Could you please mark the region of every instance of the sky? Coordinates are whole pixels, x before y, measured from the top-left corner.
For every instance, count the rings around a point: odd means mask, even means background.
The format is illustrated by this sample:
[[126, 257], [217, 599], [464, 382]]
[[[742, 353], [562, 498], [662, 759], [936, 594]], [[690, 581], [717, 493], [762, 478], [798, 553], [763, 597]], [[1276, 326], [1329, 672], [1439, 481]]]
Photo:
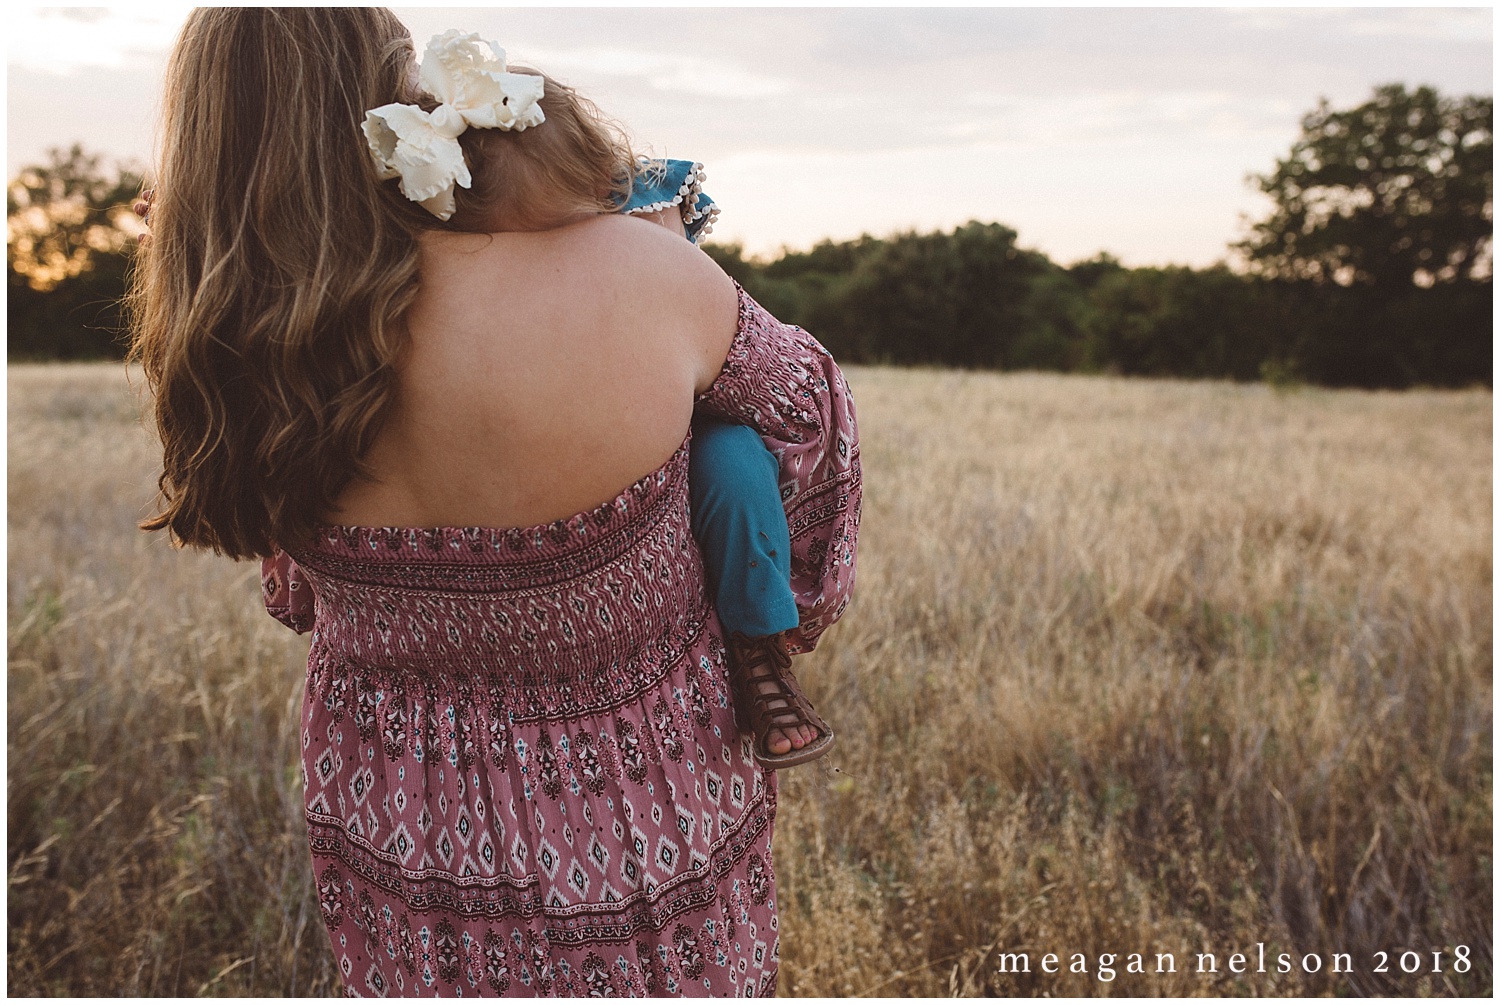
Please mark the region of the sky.
[[[705, 163], [708, 191], [723, 209], [713, 240], [741, 242], [754, 255], [871, 234], [949, 229], [973, 218], [1017, 229], [1020, 243], [1065, 264], [1108, 251], [1128, 265], [1204, 265], [1220, 260], [1269, 205], [1245, 180], [1250, 173], [1270, 172], [1296, 139], [1300, 119], [1324, 96], [1337, 108], [1361, 104], [1383, 83], [1430, 84], [1446, 94], [1493, 94], [1493, 16], [1490, 8], [573, 8], [396, 8], [419, 45], [450, 26], [474, 31], [505, 46], [512, 61], [533, 65], [577, 88], [628, 129], [638, 149]], [[11, 7], [8, 15], [7, 171], [44, 160], [46, 149], [78, 142], [113, 159], [149, 163], [165, 58], [188, 7], [155, 4], [104, 8]]]

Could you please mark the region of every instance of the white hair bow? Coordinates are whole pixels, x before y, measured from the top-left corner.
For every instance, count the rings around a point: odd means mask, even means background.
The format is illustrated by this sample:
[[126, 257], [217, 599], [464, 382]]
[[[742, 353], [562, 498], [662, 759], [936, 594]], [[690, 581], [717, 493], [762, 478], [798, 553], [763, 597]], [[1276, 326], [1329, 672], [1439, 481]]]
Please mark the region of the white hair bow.
[[468, 127], [524, 130], [546, 120], [538, 101], [543, 95], [543, 80], [539, 75], [508, 73], [504, 49], [487, 40], [490, 56], [483, 55], [479, 35], [451, 29], [429, 41], [419, 74], [423, 87], [442, 102], [431, 114], [412, 104], [392, 103], [367, 111], [362, 127], [381, 179], [399, 178], [402, 193], [445, 221], [455, 210], [454, 185], [469, 188], [473, 182], [457, 139]]

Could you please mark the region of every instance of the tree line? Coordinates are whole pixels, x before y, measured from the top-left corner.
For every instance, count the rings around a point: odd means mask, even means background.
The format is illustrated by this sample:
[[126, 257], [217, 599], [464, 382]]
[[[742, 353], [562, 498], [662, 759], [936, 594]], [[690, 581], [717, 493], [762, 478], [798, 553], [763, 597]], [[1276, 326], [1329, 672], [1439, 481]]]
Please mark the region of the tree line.
[[[767, 260], [748, 259], [737, 245], [707, 245], [705, 250], [756, 299], [783, 320], [809, 328], [842, 360], [852, 362], [1307, 382], [1336, 386], [1397, 387], [1492, 382], [1492, 98], [1445, 98], [1432, 89], [1388, 85], [1355, 109], [1335, 110], [1325, 101], [1302, 119], [1300, 137], [1271, 173], [1251, 177], [1275, 207], [1237, 246], [1241, 268], [1126, 267], [1106, 253], [1065, 267], [1017, 244], [1017, 232], [998, 223], [970, 222], [951, 231], [829, 241]], [[133, 242], [126, 217], [141, 178], [125, 169], [104, 180], [97, 161], [76, 148], [44, 167], [28, 168], [9, 187], [9, 358], [70, 358], [122, 355], [120, 298]]]
[[1275, 206], [1236, 249], [1246, 268], [1125, 267], [1106, 254], [1064, 267], [1017, 245], [1016, 231], [996, 223], [970, 222], [949, 232], [827, 242], [766, 261], [747, 260], [736, 245], [706, 250], [758, 300], [779, 317], [812, 330], [841, 360], [1207, 378], [1301, 380], [1336, 386], [1393, 387], [1490, 383], [1492, 369], [1492, 98], [1445, 99], [1431, 89], [1390, 85], [1358, 108], [1337, 112], [1325, 102], [1303, 119], [1300, 138], [1272, 173], [1252, 178]]
[[24, 168], [8, 185], [7, 301], [8, 359], [60, 359], [123, 358], [125, 352], [123, 295], [139, 226], [130, 207], [142, 189], [142, 174], [130, 167], [118, 167], [109, 175], [99, 158], [76, 145], [67, 151], [52, 150], [49, 164]]
[[970, 222], [952, 231], [822, 244], [806, 252], [788, 252], [769, 262], [746, 260], [738, 246], [710, 246], [705, 249], [761, 303], [783, 320], [808, 328], [842, 361], [854, 362], [1293, 382], [1362, 387], [1459, 386], [1491, 382], [1491, 282], [1487, 279], [1391, 289], [1236, 273], [1223, 266], [1125, 268], [1107, 254], [1065, 267], [1016, 245], [1016, 232], [999, 224]]

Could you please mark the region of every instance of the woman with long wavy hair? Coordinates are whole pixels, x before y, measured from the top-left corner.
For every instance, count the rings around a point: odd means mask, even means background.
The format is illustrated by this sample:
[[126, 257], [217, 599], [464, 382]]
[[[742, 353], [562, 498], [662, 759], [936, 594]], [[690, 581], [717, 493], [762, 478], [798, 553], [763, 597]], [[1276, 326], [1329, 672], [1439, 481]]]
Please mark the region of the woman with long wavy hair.
[[[752, 426], [778, 459], [800, 625], [786, 634], [793, 651], [807, 651], [849, 599], [860, 486], [855, 420], [842, 375], [815, 339], [770, 317], [691, 244], [650, 223], [610, 212], [635, 163], [627, 145], [572, 90], [529, 71], [475, 62], [460, 36], [444, 50], [464, 87], [437, 95], [403, 25], [383, 9], [199, 9], [188, 20], [171, 58], [150, 231], [132, 289], [134, 356], [144, 369], [163, 446], [162, 510], [142, 526], [237, 559], [262, 558], [267, 607], [312, 638], [301, 736], [308, 831], [320, 903], [348, 994], [773, 993], [779, 948], [770, 847], [776, 776], [758, 764], [731, 711], [723, 635], [688, 522], [687, 467], [694, 415]], [[429, 131], [387, 147], [370, 113]], [[499, 165], [500, 187], [464, 182], [473, 159]], [[449, 165], [446, 189], [411, 165]], [[500, 94], [478, 111], [468, 84]]]

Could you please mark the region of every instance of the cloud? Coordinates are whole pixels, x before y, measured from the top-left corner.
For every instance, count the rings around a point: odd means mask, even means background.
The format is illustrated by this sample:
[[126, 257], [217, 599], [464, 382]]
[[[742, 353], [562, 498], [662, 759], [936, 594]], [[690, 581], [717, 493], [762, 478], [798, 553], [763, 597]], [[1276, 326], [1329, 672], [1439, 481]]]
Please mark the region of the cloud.
[[69, 75], [92, 69], [116, 69], [159, 61], [172, 44], [191, 6], [174, 4], [155, 4], [110, 7], [72, 8], [14, 7], [7, 15], [8, 56], [9, 66], [48, 74]]
[[[1492, 93], [1492, 14], [1474, 9], [1259, 9], [573, 8], [399, 8], [418, 42], [455, 25], [500, 41], [517, 61], [534, 64], [580, 88], [654, 154], [702, 159], [710, 168], [710, 190], [725, 208], [720, 230], [757, 250], [891, 228], [951, 226], [971, 217], [1003, 221], [1058, 258], [1085, 257], [1103, 246], [1132, 261], [1211, 261], [1236, 234], [1237, 213], [1260, 210], [1245, 173], [1269, 170], [1295, 139], [1299, 118], [1324, 95], [1338, 108], [1366, 101], [1372, 86], [1394, 80], [1431, 84], [1446, 93]], [[145, 158], [165, 58], [187, 8], [20, 9], [10, 17], [10, 169], [41, 160], [46, 147], [78, 141], [109, 154]]]
[[1476, 46], [1490, 46], [1493, 29], [1492, 11], [1482, 8], [1412, 8], [1372, 9], [1250, 8], [1222, 12], [1246, 27], [1270, 31], [1304, 32], [1311, 30], [1344, 32], [1363, 37], [1465, 43]]
[[951, 123], [943, 130], [945, 134], [1027, 148], [1086, 148], [1114, 144], [1135, 145], [1164, 142], [1189, 143], [1199, 139], [1232, 139], [1282, 137], [1299, 109], [1273, 96], [1248, 96], [1221, 89], [1189, 89], [1170, 91], [1128, 89], [1088, 91], [1069, 94], [1030, 96], [988, 91], [968, 91], [950, 106], [950, 111], [966, 110], [960, 123]]
[[549, 73], [586, 72], [597, 76], [639, 78], [657, 90], [731, 100], [759, 100], [786, 95], [794, 89], [794, 82], [785, 78], [756, 73], [729, 62], [696, 55], [654, 52], [621, 48], [533, 49], [526, 54]]

